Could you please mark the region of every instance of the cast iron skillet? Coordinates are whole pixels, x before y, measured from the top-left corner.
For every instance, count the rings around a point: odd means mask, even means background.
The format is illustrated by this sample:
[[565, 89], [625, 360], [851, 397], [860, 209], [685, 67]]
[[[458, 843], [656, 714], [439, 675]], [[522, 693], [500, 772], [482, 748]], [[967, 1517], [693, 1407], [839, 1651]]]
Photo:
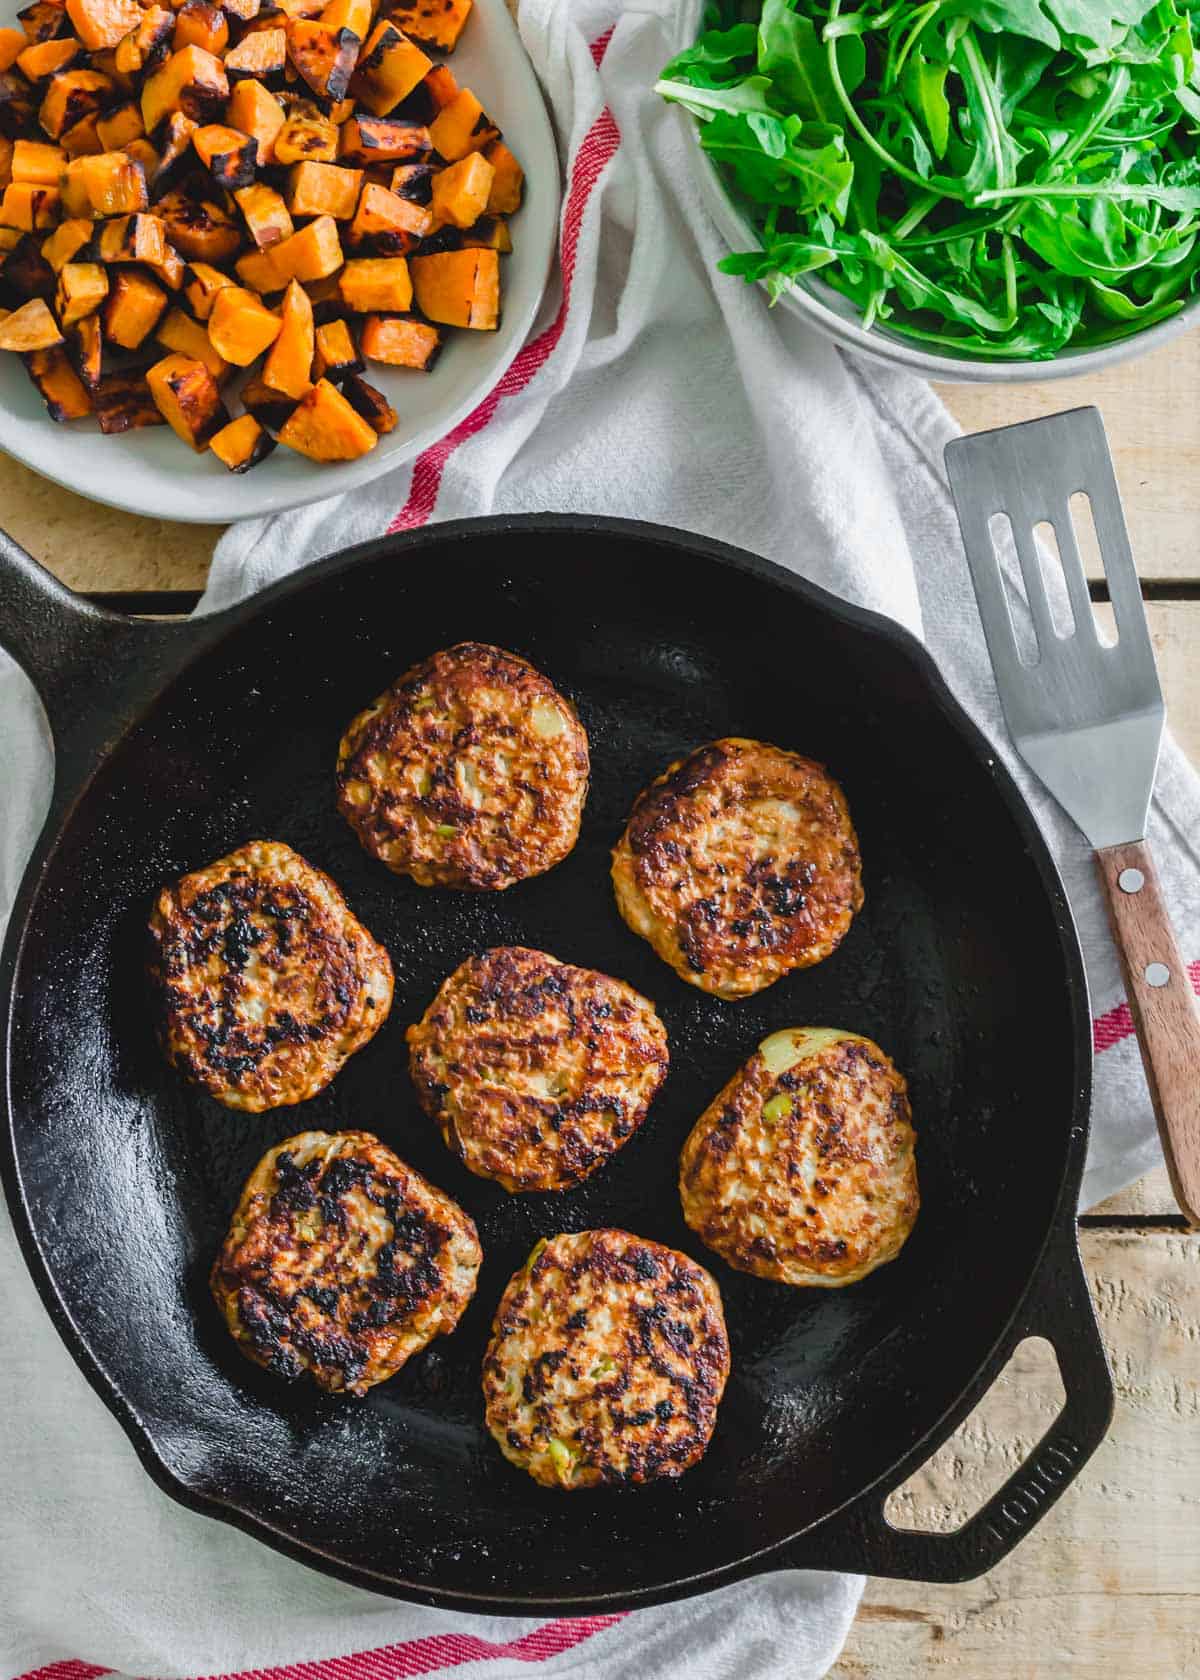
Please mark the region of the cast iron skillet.
[[[38, 684], [57, 740], [53, 809], [13, 914], [2, 970], [5, 1188], [28, 1263], [60, 1334], [162, 1488], [318, 1568], [384, 1592], [452, 1609], [571, 1614], [653, 1603], [782, 1566], [835, 1567], [927, 1579], [962, 1580], [997, 1563], [1055, 1499], [1103, 1437], [1112, 1391], [1077, 1253], [1074, 1214], [1087, 1130], [1091, 1051], [1086, 986], [1070, 915], [1050, 859], [1015, 788], [910, 636], [759, 559], [699, 538], [628, 522], [538, 516], [459, 523], [378, 541], [324, 561], [231, 612], [180, 624], [135, 623], [81, 603], [6, 542], [0, 634]], [[479, 1360], [501, 1287], [540, 1234], [612, 1223], [683, 1248], [713, 1267], [725, 1297], [734, 1371], [707, 1459], [677, 1484], [596, 1496], [546, 1493], [507, 1465], [480, 1427]], [[466, 1206], [478, 1223], [486, 1256], [476, 1299], [459, 1328], [358, 1404], [259, 1373], [236, 1352], [207, 1296], [206, 1273], [245, 1176], [266, 1146], [311, 1126], [371, 1129]], [[246, 1118], [198, 1096], [165, 1068], [152, 1042], [141, 973], [146, 909], [158, 884], [257, 836], [283, 839], [331, 874], [396, 963], [396, 1002], [387, 1026], [320, 1097], [299, 1108]], [[618, 919], [607, 878], [608, 853], [637, 790], [683, 749], [729, 732], [774, 739], [826, 761], [845, 785], [865, 853], [866, 907], [834, 958], [747, 1001], [727, 1005], [680, 983]], [[737, 1275], [706, 1253], [682, 1224], [675, 1184], [678, 1147], [699, 1111], [769, 1029], [808, 1022], [844, 1025], [877, 1038], [910, 1076], [925, 1207], [900, 1259], [848, 1290], [799, 1292]], [[331, 773], [342, 724], [416, 658], [467, 637], [524, 653], [575, 698], [592, 740], [594, 780], [578, 849], [551, 874], [498, 895], [422, 891], [369, 860], [334, 810]], [[671, 1037], [672, 1075], [642, 1132], [586, 1186], [567, 1195], [511, 1197], [461, 1170], [420, 1113], [407, 1078], [403, 1030], [468, 953], [515, 940], [624, 977], [657, 1001]], [[1054, 1342], [1068, 1399], [1060, 1418], [1007, 1486], [955, 1535], [915, 1534], [888, 1526], [882, 1501], [966, 1415], [1021, 1338], [1035, 1332]]]

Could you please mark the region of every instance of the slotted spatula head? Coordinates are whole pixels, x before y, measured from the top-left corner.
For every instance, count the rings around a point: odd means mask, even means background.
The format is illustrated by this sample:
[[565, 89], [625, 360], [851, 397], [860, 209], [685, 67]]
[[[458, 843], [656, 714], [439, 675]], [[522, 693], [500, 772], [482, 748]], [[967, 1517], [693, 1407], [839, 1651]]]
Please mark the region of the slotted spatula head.
[[[945, 447], [945, 462], [1006, 723], [1020, 754], [1098, 850], [1144, 837], [1164, 724], [1164, 706], [1140, 589], [1102, 420], [1095, 406], [954, 439]], [[1069, 502], [1078, 492], [1088, 496], [1119, 637], [1111, 648], [1099, 640]], [[1054, 528], [1074, 627], [1065, 636], [1057, 631], [1033, 528], [1045, 520]], [[1023, 591], [1009, 590], [990, 524], [997, 513], [1008, 516]], [[1033, 663], [1022, 663], [1009, 600], [1022, 592], [1027, 603], [1036, 652]]]

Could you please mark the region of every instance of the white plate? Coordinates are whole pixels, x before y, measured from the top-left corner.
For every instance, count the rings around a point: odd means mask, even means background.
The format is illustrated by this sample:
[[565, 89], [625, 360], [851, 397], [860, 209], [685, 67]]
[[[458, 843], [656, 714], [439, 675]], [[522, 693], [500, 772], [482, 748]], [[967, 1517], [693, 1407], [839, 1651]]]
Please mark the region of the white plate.
[[195, 454], [166, 426], [104, 437], [93, 419], [55, 425], [17, 356], [0, 352], [0, 447], [35, 471], [89, 498], [142, 515], [189, 522], [224, 522], [277, 512], [353, 489], [406, 462], [453, 429], [496, 384], [528, 335], [541, 299], [555, 247], [560, 194], [556, 146], [539, 85], [504, 0], [477, 0], [450, 63], [458, 81], [474, 90], [525, 168], [525, 202], [512, 220], [513, 252], [501, 259], [501, 323], [495, 334], [448, 329], [445, 346], [431, 374], [368, 363], [368, 375], [399, 413], [399, 426], [363, 458], [339, 465], [320, 465], [282, 446], [243, 476], [229, 473], [211, 453]]

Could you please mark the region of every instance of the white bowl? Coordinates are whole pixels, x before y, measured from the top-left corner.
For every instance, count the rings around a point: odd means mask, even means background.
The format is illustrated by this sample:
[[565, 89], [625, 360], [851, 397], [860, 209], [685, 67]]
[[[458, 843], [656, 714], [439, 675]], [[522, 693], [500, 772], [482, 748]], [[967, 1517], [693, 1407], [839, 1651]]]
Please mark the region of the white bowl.
[[[804, 276], [788, 284], [777, 304], [844, 347], [894, 366], [900, 366], [942, 383], [1018, 383], [1077, 377], [1116, 365], [1142, 355], [1181, 335], [1200, 321], [1200, 295], [1185, 302], [1175, 316], [1111, 344], [1078, 350], [1067, 349], [1048, 361], [960, 357], [933, 347], [923, 348], [883, 325], [864, 329], [859, 311], [850, 300], [814, 276]], [[762, 249], [753, 228], [731, 198], [713, 162], [699, 143], [700, 122], [680, 107], [678, 115], [689, 127], [698, 182], [707, 210], [733, 251]], [[700, 30], [705, 0], [686, 0], [679, 13], [678, 51], [693, 43]]]
[[406, 462], [451, 431], [498, 382], [529, 333], [543, 293], [555, 247], [560, 191], [556, 145], [539, 85], [504, 0], [477, 0], [450, 64], [460, 82], [471, 87], [504, 132], [526, 173], [525, 200], [512, 222], [513, 253], [502, 258], [501, 322], [495, 333], [448, 330], [446, 344], [432, 372], [427, 374], [368, 364], [368, 375], [398, 411], [399, 425], [360, 460], [336, 465], [315, 464], [283, 446], [244, 475], [231, 474], [210, 452], [195, 454], [166, 426], [104, 437], [93, 419], [55, 425], [17, 356], [0, 352], [0, 447], [39, 473], [89, 498], [142, 515], [189, 522], [222, 522], [275, 513], [353, 489]]

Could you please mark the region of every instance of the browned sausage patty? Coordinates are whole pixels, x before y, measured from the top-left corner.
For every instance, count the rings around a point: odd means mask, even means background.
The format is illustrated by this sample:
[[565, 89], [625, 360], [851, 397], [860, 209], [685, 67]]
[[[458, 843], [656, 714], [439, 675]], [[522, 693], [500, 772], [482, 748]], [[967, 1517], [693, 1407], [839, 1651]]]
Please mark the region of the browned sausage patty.
[[159, 1040], [170, 1063], [226, 1106], [252, 1112], [299, 1103], [324, 1089], [351, 1055], [368, 1042], [389, 1015], [394, 977], [387, 953], [359, 923], [330, 879], [281, 842], [256, 841], [161, 890], [151, 917], [149, 974], [157, 1002]]
[[603, 1229], [557, 1236], [537, 1245], [525, 1267], [514, 1275], [500, 1301], [482, 1371], [487, 1425], [505, 1456], [543, 1485], [578, 1489], [605, 1483], [642, 1483], [681, 1475], [702, 1457], [713, 1432], [731, 1361], [719, 1290], [711, 1275], [684, 1254], [621, 1230]]
[[572, 706], [541, 673], [517, 656], [486, 644], [464, 643], [438, 653], [411, 669], [351, 723], [340, 746], [337, 775], [339, 808], [367, 850], [395, 872], [409, 875], [420, 885], [499, 890], [549, 869], [569, 854], [577, 838], [589, 781], [588, 740]]
[[905, 1080], [885, 1053], [868, 1038], [830, 1028], [799, 1028], [773, 1033], [713, 1101], [687, 1138], [680, 1159], [680, 1189], [685, 1219], [703, 1242], [739, 1270], [793, 1285], [837, 1287], [856, 1281], [896, 1256], [914, 1226], [919, 1206], [914, 1135]]
[[269, 1150], [248, 1180], [210, 1278], [213, 1295], [231, 1333], [248, 1359], [289, 1380], [307, 1372], [322, 1389], [359, 1394], [392, 1376], [434, 1337], [454, 1330], [473, 1293], [482, 1256], [474, 1224], [462, 1210], [367, 1132], [303, 1132]]
[[728, 1000], [754, 994], [790, 971], [824, 960], [839, 944], [863, 900], [857, 840], [840, 787], [818, 763], [771, 745], [728, 737], [701, 748], [672, 766], [639, 796], [613, 858], [612, 874], [618, 905], [629, 926], [647, 940], [682, 979]]
[[563, 1190], [583, 1181], [635, 1133], [667, 1074], [667, 1035], [650, 1002], [627, 984], [594, 971], [568, 965], [541, 951], [503, 946], [466, 960], [443, 984], [421, 1022], [408, 1028], [411, 1073], [423, 1108], [438, 1125], [447, 1144], [473, 1173], [496, 1180], [511, 1192]]

